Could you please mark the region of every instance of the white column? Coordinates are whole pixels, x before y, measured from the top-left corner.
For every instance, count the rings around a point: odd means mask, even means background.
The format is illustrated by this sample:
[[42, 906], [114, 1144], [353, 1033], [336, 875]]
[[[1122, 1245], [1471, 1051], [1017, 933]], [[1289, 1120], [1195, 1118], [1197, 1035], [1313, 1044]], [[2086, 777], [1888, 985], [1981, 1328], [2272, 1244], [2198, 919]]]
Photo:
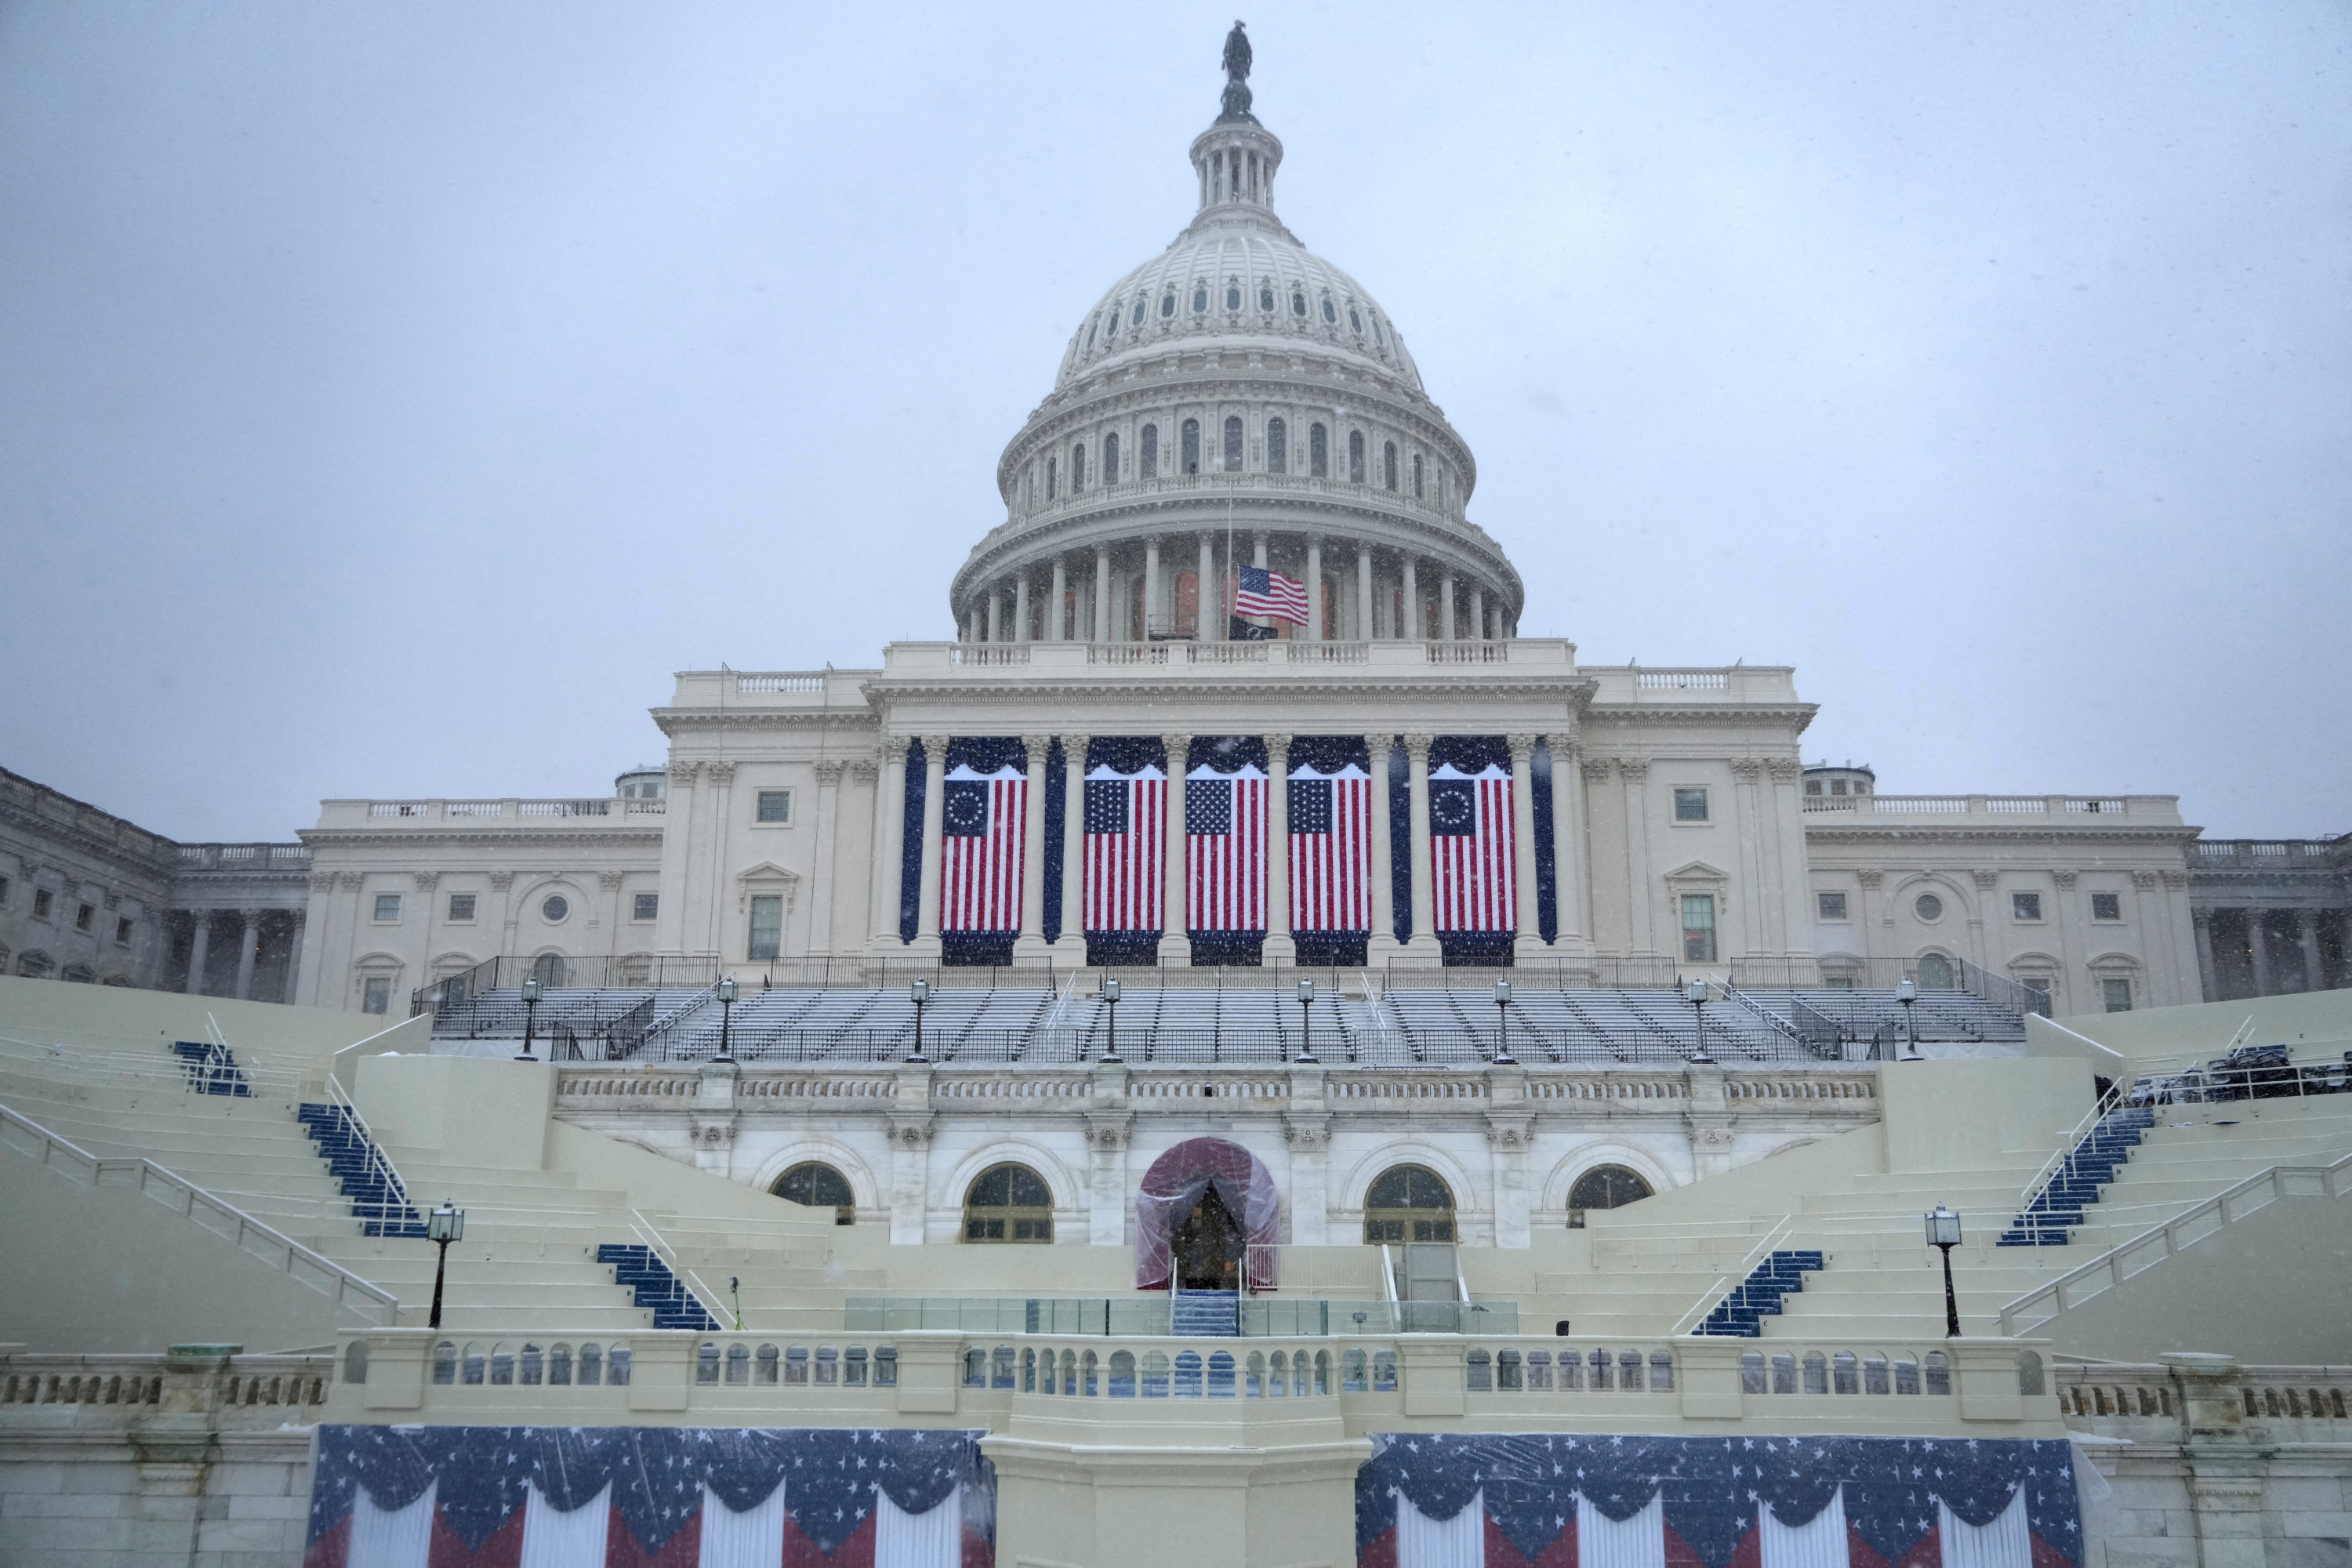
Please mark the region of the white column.
[[1047, 607], [1045, 641], [1061, 641], [1066, 638], [1068, 632], [1065, 617], [1065, 607], [1067, 591], [1066, 563], [1065, 558], [1057, 554], [1052, 563], [1050, 599]]
[[1535, 853], [1533, 756], [1536, 737], [1531, 734], [1513, 734], [1507, 737], [1511, 762], [1514, 811], [1515, 953], [1522, 958], [1541, 955], [1543, 947], [1539, 926]]
[[904, 737], [885, 736], [875, 806], [870, 907], [871, 941], [876, 950], [886, 952], [898, 945], [902, 887], [903, 830], [907, 745]]
[[1204, 532], [1198, 539], [1196, 577], [1196, 641], [1223, 641], [1229, 633], [1223, 590], [1215, 576], [1214, 535]]
[[940, 952], [940, 858], [945, 755], [949, 737], [936, 734], [922, 737], [926, 752], [924, 809], [921, 846], [918, 935], [916, 944], [922, 957], [937, 957]]
[[1452, 641], [1457, 638], [1457, 628], [1455, 623], [1455, 578], [1451, 571], [1441, 573], [1438, 635], [1441, 641]]
[[1111, 625], [1109, 548], [1100, 544], [1095, 549], [1093, 587], [1093, 620], [1089, 631], [1091, 640], [1105, 643], [1118, 640], [1113, 633]]
[[208, 956], [210, 911], [199, 910], [191, 911], [194, 923], [187, 976], [184, 988], [186, 994], [202, 994], [205, 971]]
[[1395, 635], [1402, 640], [1420, 640], [1425, 636], [1418, 592], [1417, 562], [1409, 554], [1402, 563], [1402, 593], [1406, 620], [1404, 626], [1396, 630]]
[[835, 950], [832, 917], [841, 827], [840, 784], [847, 765], [846, 760], [828, 759], [814, 763], [817, 784], [816, 816], [811, 826], [815, 838], [813, 848], [812, 886], [805, 951], [814, 954], [831, 954]]
[[1002, 593], [999, 587], [992, 585], [986, 590], [985, 641], [995, 643], [1002, 640]]
[[[2192, 917], [2202, 1001], [2218, 1000], [2218, 985], [2214, 963], [2210, 922], [2210, 910], [2193, 910]], [[2347, 931], [2347, 942], [2352, 942], [2352, 931]]]
[[1015, 582], [1015, 604], [1013, 640], [1024, 643], [1031, 640], [1030, 626], [1031, 613], [1031, 588], [1029, 573], [1024, 569]]
[[1164, 826], [1163, 938], [1160, 951], [1163, 963], [1189, 963], [1189, 921], [1187, 918], [1187, 850], [1185, 829], [1185, 774], [1188, 765], [1190, 735], [1172, 732], [1162, 736], [1169, 774]]
[[[235, 986], [233, 995], [239, 1000], [250, 1000], [253, 976], [257, 952], [261, 911], [257, 910], [240, 910], [242, 924]], [[419, 984], [425, 984], [425, 970], [420, 969]], [[2318, 989], [2315, 983], [2309, 989]]]
[[1160, 616], [1161, 573], [1160, 568], [1160, 542], [1156, 535], [1147, 539], [1145, 554], [1143, 615], [1145, 640], [1149, 641], [1155, 618]]
[[1583, 763], [1575, 735], [1554, 733], [1550, 738], [1557, 923], [1556, 954], [1564, 959], [1587, 959], [1592, 952]]
[[1267, 869], [1267, 932], [1262, 958], [1267, 963], [1294, 962], [1297, 952], [1289, 918], [1287, 802], [1288, 752], [1292, 736], [1275, 732], [1265, 737], [1268, 753], [1270, 780], [1265, 849]]
[[[729, 940], [727, 890], [723, 875], [734, 822], [731, 805], [731, 784], [739, 764], [734, 760], [706, 763], [703, 770], [712, 787], [708, 797], [709, 861], [703, 876], [704, 900], [688, 908], [688, 919], [702, 918], [706, 922], [703, 942], [697, 950], [725, 955], [735, 944]], [[510, 906], [507, 911], [508, 952], [517, 951], [511, 943], [520, 911]]]
[[1308, 604], [1308, 625], [1304, 633], [1307, 641], [1322, 640], [1324, 628], [1324, 590], [1321, 540], [1318, 535], [1309, 535], [1307, 543], [1306, 570]]
[[1358, 612], [1355, 640], [1369, 641], [1372, 639], [1375, 626], [1374, 605], [1373, 556], [1370, 546], [1359, 543], [1356, 552]]
[[1615, 763], [1621, 785], [1632, 917], [1631, 938], [1638, 953], [1659, 954], [1657, 926], [1661, 891], [1652, 885], [1646, 784], [1650, 765], [1648, 760], [1620, 759]]
[[1472, 589], [1471, 636], [1475, 640], [1486, 640], [1488, 637], [1486, 597], [1483, 586], [1476, 586]]
[[1253, 533], [1253, 565], [1262, 569], [1269, 565], [1269, 534], [1263, 531]]
[[1367, 948], [1368, 962], [1377, 963], [1400, 952], [1394, 932], [1391, 835], [1389, 772], [1393, 748], [1392, 736], [1387, 732], [1366, 736], [1370, 763], [1370, 815], [1371, 932]]
[[1084, 773], [1088, 738], [1084, 733], [1061, 737], [1065, 753], [1066, 803], [1064, 819], [1061, 935], [1058, 943], [1076, 943], [1073, 964], [1083, 964], [1085, 956], [1084, 917]]
[[1045, 796], [1045, 771], [1050, 737], [1043, 734], [1024, 735], [1026, 777], [1022, 868], [1021, 925], [1014, 947], [1014, 959], [1024, 962], [1043, 962], [1050, 955], [1043, 935]]
[[1414, 956], [1433, 957], [1439, 952], [1434, 940], [1430, 858], [1431, 841], [1428, 788], [1428, 761], [1433, 737], [1428, 734], [1408, 734], [1405, 739], [1410, 768], [1410, 877], [1412, 931], [1406, 947]]
[[289, 1005], [297, 1003], [300, 995], [299, 986], [304, 973], [302, 961], [307, 942], [307, 910], [295, 910], [291, 913], [288, 965], [278, 1001]]

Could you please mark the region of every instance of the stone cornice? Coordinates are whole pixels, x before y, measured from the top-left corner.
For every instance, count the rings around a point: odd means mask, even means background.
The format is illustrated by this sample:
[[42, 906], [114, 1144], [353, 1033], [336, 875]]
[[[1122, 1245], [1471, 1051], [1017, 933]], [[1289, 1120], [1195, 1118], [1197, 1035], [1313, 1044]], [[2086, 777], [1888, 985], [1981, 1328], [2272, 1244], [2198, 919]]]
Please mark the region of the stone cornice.
[[2088, 839], [2109, 842], [2185, 845], [2196, 839], [2200, 830], [2193, 826], [1980, 826], [1924, 818], [1864, 828], [1850, 822], [1830, 826], [1806, 823], [1803, 833], [1811, 843], [1914, 843], [1932, 839], [1964, 839], [1979, 843], [2020, 843], [2079, 842]]
[[[1332, 679], [1326, 678], [1242, 677], [1208, 674], [1187, 679], [976, 680], [971, 682], [875, 681], [866, 689], [878, 709], [911, 700], [992, 707], [1051, 699], [1061, 702], [1080, 696], [1112, 702], [1220, 700], [1410, 699], [1479, 696], [1554, 700], [1575, 709], [1596, 684], [1588, 679], [1550, 674], [1512, 679], [1484, 673], [1474, 679], [1449, 672], [1421, 679]], [[1278, 722], [1292, 731], [1306, 732], [1293, 717], [1285, 716]], [[1137, 732], [1157, 732], [1155, 722], [1139, 721]]]
[[1721, 723], [1764, 721], [1790, 723], [1801, 733], [1819, 712], [1817, 703], [1702, 704], [1591, 704], [1586, 709], [1587, 721], [1597, 730], [1613, 723], [1647, 727], [1662, 723]]
[[64, 821], [24, 809], [11, 802], [0, 801], [0, 827], [8, 827], [37, 840], [46, 839], [123, 869], [170, 880], [176, 873], [176, 867], [168, 858], [175, 847], [159, 838], [157, 852], [147, 856], [89, 831], [74, 822]]
[[638, 846], [657, 850], [665, 837], [660, 827], [631, 826], [597, 830], [571, 826], [541, 832], [521, 832], [508, 826], [470, 830], [438, 826], [410, 830], [316, 828], [299, 830], [299, 837], [314, 849], [360, 847], [415, 847], [424, 846], [464, 846], [539, 850], [553, 847], [609, 847]]
[[879, 722], [873, 710], [834, 709], [829, 710], [684, 708], [666, 707], [650, 710], [652, 720], [665, 735], [674, 736], [681, 731], [728, 729], [768, 730], [787, 729], [837, 729], [871, 735]]

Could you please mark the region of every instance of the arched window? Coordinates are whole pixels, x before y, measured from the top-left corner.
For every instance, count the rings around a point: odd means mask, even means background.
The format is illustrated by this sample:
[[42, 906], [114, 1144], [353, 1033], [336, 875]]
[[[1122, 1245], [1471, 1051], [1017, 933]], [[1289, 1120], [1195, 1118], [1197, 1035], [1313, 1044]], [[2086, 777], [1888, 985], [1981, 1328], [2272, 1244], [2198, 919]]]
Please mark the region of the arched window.
[[1335, 324], [1338, 319], [1335, 306], [1330, 299], [1326, 296], [1321, 302], [1321, 315], [1327, 324]]
[[1090, 321], [1085, 347], [1087, 352], [1090, 352], [1094, 346], [1098, 328], [1097, 323]]
[[1049, 503], [1056, 498], [1058, 475], [1057, 462], [1055, 458], [1049, 457], [1046, 461], [1045, 469], [1045, 498]]
[[1394, 442], [1386, 442], [1383, 447], [1382, 468], [1384, 488], [1392, 492], [1398, 489], [1398, 452]]
[[1155, 424], [1147, 424], [1142, 427], [1139, 437], [1139, 478], [1152, 479], [1157, 477], [1159, 448], [1159, 433]]
[[1116, 483], [1119, 477], [1119, 438], [1116, 432], [1104, 437], [1101, 473], [1102, 482], [1107, 485]]
[[1262, 313], [1271, 314], [1276, 309], [1275, 294], [1271, 283], [1262, 283], [1259, 291], [1259, 308]]
[[1294, 289], [1291, 299], [1292, 309], [1295, 317], [1305, 318], [1307, 314], [1307, 301], [1303, 290]]
[[1379, 318], [1375, 314], [1372, 319], [1372, 330], [1377, 344], [1383, 349], [1387, 347], [1384, 331]]
[[1361, 431], [1351, 431], [1349, 436], [1349, 482], [1362, 484], [1365, 480], [1365, 441]]
[[1223, 468], [1226, 472], [1240, 472], [1243, 468], [1244, 444], [1244, 426], [1242, 419], [1237, 416], [1230, 416], [1224, 421], [1223, 435]]
[[1242, 289], [1237, 279], [1230, 280], [1226, 289], [1225, 303], [1226, 309], [1230, 311], [1239, 311], [1242, 308], [1243, 299]]
[[966, 1198], [964, 1237], [969, 1242], [1049, 1243], [1053, 1238], [1052, 1198], [1049, 1188], [1040, 1176], [1025, 1166], [1008, 1163], [992, 1167], [973, 1182]]
[[1173, 316], [1176, 306], [1176, 298], [1172, 290], [1163, 294], [1160, 309], [1160, 314], [1163, 320]]
[[1146, 314], [1146, 302], [1142, 297], [1139, 296], [1132, 308], [1130, 325], [1139, 327], [1142, 324]]
[[1956, 988], [1955, 970], [1951, 960], [1942, 953], [1929, 952], [1920, 959], [1917, 969], [1917, 987], [1922, 990], [1948, 991]]
[[1208, 309], [1209, 296], [1205, 283], [1196, 283], [1192, 300], [1192, 307], [1194, 314], [1204, 314]]
[[1418, 453], [1412, 457], [1411, 465], [1412, 493], [1416, 500], [1423, 499], [1423, 458]]
[[1284, 473], [1287, 471], [1286, 437], [1286, 423], [1277, 416], [1269, 420], [1266, 430], [1267, 471], [1273, 473]]
[[1588, 1210], [1613, 1208], [1652, 1195], [1653, 1189], [1640, 1174], [1619, 1165], [1601, 1165], [1581, 1174], [1572, 1187], [1569, 1199], [1568, 1227], [1583, 1228]]
[[1086, 464], [1087, 449], [1084, 442], [1074, 444], [1071, 453], [1072, 461], [1070, 477], [1072, 492], [1074, 496], [1082, 491], [1086, 481]]
[[807, 1162], [790, 1168], [772, 1186], [772, 1194], [789, 1202], [807, 1206], [834, 1209], [836, 1225], [846, 1226], [855, 1223], [854, 1194], [845, 1178], [835, 1169], [822, 1163]]
[[1181, 472], [1185, 475], [1197, 475], [1200, 471], [1200, 427], [1198, 420], [1187, 418], [1181, 426]]
[[568, 981], [568, 965], [562, 956], [555, 953], [543, 953], [532, 964], [531, 977], [537, 979], [544, 989], [562, 988]]
[[1309, 440], [1309, 472], [1311, 477], [1325, 478], [1328, 473], [1328, 446], [1326, 426], [1319, 423], [1310, 425]]
[[1409, 1164], [1391, 1168], [1374, 1181], [1365, 1199], [1365, 1237], [1367, 1244], [1416, 1242], [1453, 1242], [1455, 1238], [1453, 1196], [1444, 1180], [1423, 1166]]
[[1360, 336], [1363, 331], [1362, 321], [1356, 307], [1350, 306], [1348, 312], [1349, 319], [1352, 331], [1357, 334]]

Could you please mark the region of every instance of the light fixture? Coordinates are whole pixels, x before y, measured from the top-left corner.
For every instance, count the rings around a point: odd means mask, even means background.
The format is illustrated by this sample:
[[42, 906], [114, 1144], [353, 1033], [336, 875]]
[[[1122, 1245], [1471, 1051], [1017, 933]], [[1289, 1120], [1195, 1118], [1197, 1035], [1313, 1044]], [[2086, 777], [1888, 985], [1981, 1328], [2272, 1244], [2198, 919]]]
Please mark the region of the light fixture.
[[924, 1051], [923, 1036], [923, 1012], [929, 999], [930, 984], [927, 979], [916, 978], [909, 984], [909, 998], [915, 1011], [915, 1025], [912, 1049], [906, 1060], [909, 1063], [925, 1063], [929, 1060]]
[[521, 1050], [514, 1059], [527, 1061], [538, 1060], [532, 1051], [536, 1009], [542, 996], [542, 982], [534, 974], [525, 980], [521, 987], [521, 995], [526, 1006], [526, 1029]]
[[732, 1062], [731, 1047], [731, 1009], [737, 999], [738, 993], [737, 981], [730, 974], [719, 981], [716, 989], [717, 999], [722, 1004], [722, 1032], [719, 1050], [714, 1060], [719, 1062]]
[[1923, 1217], [1927, 1243], [1941, 1250], [1948, 1324], [1947, 1338], [1961, 1337], [1951, 1267], [1951, 1250], [1962, 1242], [1961, 1216], [1941, 1203]]
[[1694, 978], [1685, 986], [1685, 999], [1694, 1006], [1696, 1047], [1691, 1061], [1695, 1064], [1713, 1065], [1713, 1059], [1707, 1049], [1704, 1029], [1704, 1008], [1710, 997], [1709, 984], [1704, 978]]
[[1497, 1044], [1494, 1062], [1498, 1065], [1515, 1065], [1515, 1058], [1510, 1052], [1507, 1029], [1508, 1007], [1512, 994], [1511, 984], [1508, 980], [1498, 979], [1495, 982], [1494, 1000], [1497, 1008], [1498, 1026]]
[[450, 1245], [462, 1238], [465, 1222], [465, 1211], [455, 1206], [453, 1202], [445, 1200], [444, 1205], [427, 1212], [426, 1238], [438, 1244], [439, 1249], [428, 1327], [437, 1329], [441, 1326], [444, 1288], [447, 1251]]
[[1302, 978], [1297, 981], [1297, 999], [1301, 1007], [1302, 1024], [1302, 1037], [1301, 1049], [1297, 1060], [1302, 1064], [1316, 1064], [1318, 1059], [1313, 1053], [1311, 1040], [1311, 1007], [1315, 995], [1315, 983], [1312, 978]]
[[1117, 1064], [1122, 1060], [1118, 1052], [1116, 1031], [1116, 1007], [1120, 998], [1120, 982], [1115, 977], [1107, 976], [1102, 984], [1101, 996], [1108, 1010], [1107, 1048], [1100, 1060], [1105, 1063]]

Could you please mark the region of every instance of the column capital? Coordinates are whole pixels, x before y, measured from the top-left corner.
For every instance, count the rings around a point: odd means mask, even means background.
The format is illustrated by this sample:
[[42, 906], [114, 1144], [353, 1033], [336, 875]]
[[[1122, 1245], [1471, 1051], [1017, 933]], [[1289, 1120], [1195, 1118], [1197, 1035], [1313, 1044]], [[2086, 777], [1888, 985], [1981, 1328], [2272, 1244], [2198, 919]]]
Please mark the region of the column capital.
[[1766, 760], [1766, 766], [1774, 781], [1790, 782], [1800, 778], [1803, 770], [1801, 762], [1794, 758], [1777, 757]]
[[2158, 882], [2158, 874], [2152, 870], [2137, 870], [2132, 873], [2133, 886], [2141, 890], [2150, 890], [2157, 887]]
[[1651, 767], [1649, 759], [1618, 758], [1615, 764], [1620, 774], [1630, 783], [1640, 784], [1645, 782]]
[[848, 763], [843, 760], [827, 759], [817, 762], [814, 766], [819, 786], [837, 786]]
[[1286, 758], [1294, 739], [1292, 734], [1286, 732], [1268, 732], [1262, 737], [1268, 750], [1270, 760], [1278, 762]]
[[703, 764], [705, 771], [714, 784], [723, 787], [730, 785], [738, 765], [734, 761], [719, 761]]
[[1856, 871], [1858, 884], [1864, 889], [1875, 889], [1882, 885], [1885, 874], [1881, 868], [1865, 868]]
[[1171, 777], [1176, 775], [1189, 764], [1189, 744], [1193, 736], [1185, 732], [1162, 733], [1160, 738], [1167, 753], [1167, 762]]
[[2162, 883], [2167, 889], [2179, 889], [2186, 888], [2189, 881], [2189, 875], [2185, 869], [2167, 868], [2160, 873]]
[[1765, 765], [1762, 760], [1751, 758], [1740, 758], [1732, 760], [1729, 766], [1736, 777], [1746, 783], [1754, 784], [1763, 775]]
[[1425, 765], [1435, 737], [1429, 733], [1407, 733], [1404, 737], [1404, 743], [1410, 757], [1414, 763]]
[[1580, 762], [1580, 770], [1586, 782], [1592, 784], [1603, 783], [1611, 777], [1614, 768], [1613, 760], [1603, 757], [1583, 757]]
[[1972, 872], [1975, 886], [1981, 891], [1990, 891], [1997, 888], [2000, 873], [1996, 869], [1979, 868]]
[[623, 886], [625, 879], [625, 873], [618, 870], [599, 870], [597, 876], [600, 888], [606, 891], [618, 891]]
[[2075, 886], [2077, 874], [2074, 869], [2054, 869], [2050, 873], [2057, 886], [2062, 889], [2070, 889]]
[[927, 733], [919, 737], [927, 754], [927, 763], [935, 761], [943, 763], [944, 754], [950, 739], [947, 734], [934, 734]]
[[1531, 733], [1512, 733], [1506, 736], [1507, 745], [1516, 766], [1530, 762], [1538, 737]]
[[861, 758], [851, 761], [847, 765], [851, 778], [860, 783], [871, 783], [879, 777], [880, 767], [877, 762], [871, 758]]
[[509, 889], [516, 874], [513, 870], [501, 869], [489, 872], [489, 880], [493, 889], [503, 892]]
[[701, 770], [701, 763], [694, 762], [673, 762], [668, 764], [667, 774], [671, 783], [691, 788], [697, 781]]
[[1026, 765], [1030, 767], [1043, 767], [1046, 762], [1052, 736], [1045, 734], [1025, 734], [1021, 737]]
[[2210, 909], [2192, 908], [2191, 918], [2193, 925], [2200, 930], [2210, 928], [2213, 913]]

